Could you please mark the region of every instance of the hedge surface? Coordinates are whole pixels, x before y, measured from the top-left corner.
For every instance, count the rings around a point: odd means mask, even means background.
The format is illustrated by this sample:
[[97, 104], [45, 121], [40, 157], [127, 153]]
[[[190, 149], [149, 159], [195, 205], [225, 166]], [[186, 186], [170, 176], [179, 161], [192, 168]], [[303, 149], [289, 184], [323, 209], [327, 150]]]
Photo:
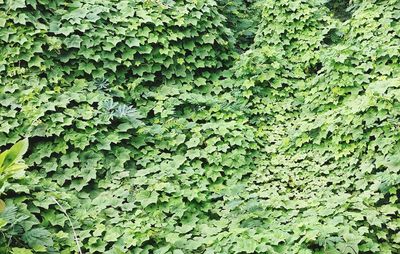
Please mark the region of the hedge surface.
[[0, 243], [2, 253], [78, 253], [71, 226], [62, 209], [69, 215], [78, 235], [83, 253], [153, 253], [157, 254], [206, 253], [398, 253], [400, 249], [399, 217], [400, 155], [400, 0], [331, 1], [315, 0], [216, 1], [212, 0], [111, 0], [0, 0], [0, 146], [7, 147], [27, 136], [31, 144], [26, 161], [29, 167], [26, 178], [7, 183], [1, 190], [8, 206], [0, 216], [6, 223]]

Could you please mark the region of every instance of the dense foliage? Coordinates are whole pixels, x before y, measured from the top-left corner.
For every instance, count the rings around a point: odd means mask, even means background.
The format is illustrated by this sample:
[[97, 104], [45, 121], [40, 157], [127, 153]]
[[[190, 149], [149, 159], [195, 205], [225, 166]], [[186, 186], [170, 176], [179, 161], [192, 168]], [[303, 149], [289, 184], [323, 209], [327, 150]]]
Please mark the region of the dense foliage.
[[26, 161], [30, 167], [25, 178], [5, 184], [3, 197], [14, 214], [7, 217], [16, 230], [0, 237], [1, 253], [79, 253], [73, 232], [76, 228], [83, 253], [207, 253], [398, 253], [400, 249], [399, 217], [400, 153], [400, 0], [363, 0], [343, 1], [309, 0], [220, 1], [210, 0], [101, 0], [0, 0], [0, 146], [7, 146], [29, 136], [31, 143]]

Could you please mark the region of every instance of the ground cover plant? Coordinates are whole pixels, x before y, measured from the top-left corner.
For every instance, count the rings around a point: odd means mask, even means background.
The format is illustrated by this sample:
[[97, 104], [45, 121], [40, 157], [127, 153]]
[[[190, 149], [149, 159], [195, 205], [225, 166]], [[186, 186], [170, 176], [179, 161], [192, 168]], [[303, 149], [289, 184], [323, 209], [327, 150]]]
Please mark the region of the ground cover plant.
[[400, 190], [400, 0], [296, 0], [230, 1], [208, 0], [66, 0], [0, 0], [0, 150], [4, 151], [23, 138], [29, 138], [30, 145], [24, 157], [28, 168], [23, 178], [6, 180], [0, 192], [7, 209], [0, 211], [0, 219], [13, 227], [0, 227], [0, 253], [28, 254], [33, 253], [152, 253], [156, 254], [211, 253], [400, 253]]

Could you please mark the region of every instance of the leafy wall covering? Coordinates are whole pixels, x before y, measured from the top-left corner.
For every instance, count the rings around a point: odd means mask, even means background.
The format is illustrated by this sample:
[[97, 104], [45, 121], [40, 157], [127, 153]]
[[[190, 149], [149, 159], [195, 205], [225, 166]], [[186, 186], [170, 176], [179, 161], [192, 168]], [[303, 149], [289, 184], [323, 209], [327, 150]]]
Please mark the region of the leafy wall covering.
[[203, 0], [108, 0], [0, 0], [0, 146], [7, 147], [24, 137], [29, 137], [31, 143], [26, 161], [29, 167], [26, 178], [5, 184], [6, 202], [13, 214], [2, 214], [12, 226], [0, 239], [0, 253], [78, 253], [71, 226], [61, 207], [69, 214], [79, 237], [83, 253], [153, 253], [157, 254], [206, 253], [398, 253], [400, 249], [399, 217], [400, 153], [400, 0], [362, 0], [349, 1], [303, 0], [225, 1]]

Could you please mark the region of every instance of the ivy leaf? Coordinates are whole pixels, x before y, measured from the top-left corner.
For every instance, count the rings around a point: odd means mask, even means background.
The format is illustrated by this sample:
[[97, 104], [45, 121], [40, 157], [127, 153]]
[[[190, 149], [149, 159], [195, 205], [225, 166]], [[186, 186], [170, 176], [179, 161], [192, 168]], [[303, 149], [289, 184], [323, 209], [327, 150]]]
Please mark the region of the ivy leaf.
[[150, 204], [154, 204], [157, 203], [158, 198], [159, 194], [157, 192], [153, 191], [152, 192], [147, 190], [144, 190], [140, 192], [136, 195], [136, 200], [140, 202], [143, 207], [146, 207], [150, 205]]
[[175, 244], [176, 242], [180, 240], [179, 234], [177, 233], [170, 233], [168, 234], [167, 234], [165, 238], [167, 243]]
[[107, 242], [115, 242], [121, 235], [122, 234], [120, 229], [116, 227], [112, 227], [112, 228], [107, 229], [104, 239]]
[[80, 48], [80, 47], [82, 40], [78, 35], [73, 35], [69, 37], [64, 40], [64, 44], [68, 47], [66, 48]]
[[16, 10], [22, 8], [24, 8], [26, 5], [25, 0], [9, 0], [8, 2], [7, 0], [8, 6], [8, 8], [12, 10]]
[[131, 38], [127, 40], [126, 41], [125, 43], [130, 47], [139, 47], [140, 45], [140, 40], [136, 38]]
[[72, 153], [63, 154], [65, 155], [61, 156], [61, 166], [63, 165], [67, 165], [69, 167], [73, 167], [74, 163], [78, 162], [79, 161], [78, 157], [78, 153], [74, 152], [70, 152]]
[[197, 137], [193, 137], [185, 143], [188, 148], [192, 148], [197, 146], [200, 142], [200, 139]]
[[250, 253], [254, 253], [257, 247], [257, 242], [251, 239], [242, 239], [238, 241], [237, 244], [234, 248], [235, 252], [241, 252]]

